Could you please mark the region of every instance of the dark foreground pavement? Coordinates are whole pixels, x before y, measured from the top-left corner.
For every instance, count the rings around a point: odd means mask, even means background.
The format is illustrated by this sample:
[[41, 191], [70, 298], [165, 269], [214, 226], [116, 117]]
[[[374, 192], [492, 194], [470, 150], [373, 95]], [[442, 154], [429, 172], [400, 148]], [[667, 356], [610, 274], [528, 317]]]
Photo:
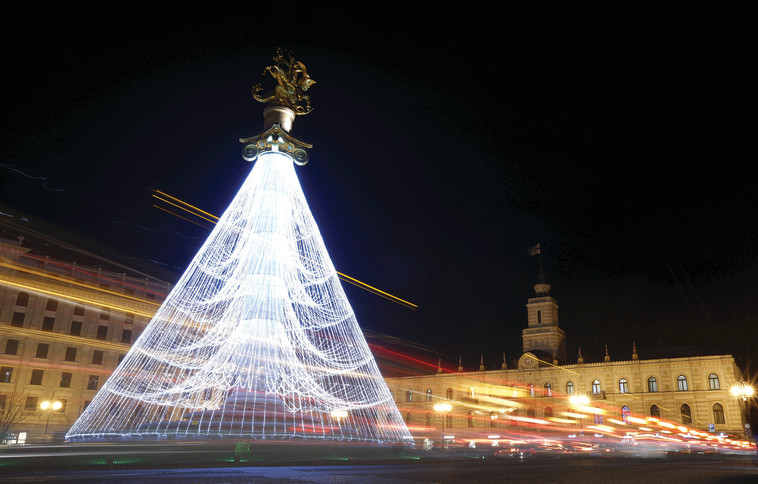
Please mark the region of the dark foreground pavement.
[[511, 459], [422, 459], [406, 463], [368, 464], [358, 465], [219, 467], [167, 469], [150, 469], [122, 468], [77, 470], [51, 470], [12, 472], [0, 472], [0, 481], [4, 483], [116, 483], [277, 483], [464, 483], [468, 484], [521, 482], [550, 483], [758, 483], [758, 468], [749, 456], [709, 456], [642, 458], [598, 458], [573, 456], [559, 459], [536, 458], [522, 461]]

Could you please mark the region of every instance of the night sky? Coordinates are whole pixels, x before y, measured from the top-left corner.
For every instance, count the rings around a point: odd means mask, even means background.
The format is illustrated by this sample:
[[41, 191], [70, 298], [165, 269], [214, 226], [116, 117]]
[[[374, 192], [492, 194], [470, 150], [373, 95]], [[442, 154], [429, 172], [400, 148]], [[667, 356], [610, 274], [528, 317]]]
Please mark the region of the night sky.
[[0, 168], [1, 216], [126, 264], [181, 274], [209, 231], [152, 208], [151, 189], [159, 189], [220, 216], [252, 167], [240, 157], [240, 139], [262, 131], [262, 105], [251, 98], [251, 86], [271, 79], [261, 74], [277, 47], [289, 48], [317, 82], [310, 92], [315, 111], [296, 120], [292, 135], [314, 145], [309, 164], [296, 170], [337, 270], [419, 305], [414, 311], [348, 285], [345, 289], [364, 330], [424, 346], [430, 362], [439, 354], [451, 369], [461, 354], [465, 366], [476, 367], [483, 352], [488, 367], [499, 366], [502, 352], [518, 358], [526, 319], [525, 304], [539, 273], [538, 258], [527, 256], [528, 247], [541, 243], [543, 271], [558, 302], [572, 362], [580, 345], [587, 361], [602, 359], [605, 343], [613, 359], [629, 359], [634, 340], [643, 358], [690, 346], [689, 353], [734, 354], [741, 367], [757, 359], [758, 229], [754, 212], [755, 150], [747, 144], [754, 131], [754, 80], [745, 11], [509, 8], [501, 15], [478, 8], [450, 11], [378, 6], [349, 11], [312, 4], [298, 10], [291, 1], [279, 11], [252, 6], [224, 13], [154, 8], [106, 13], [79, 8], [9, 15], [3, 41], [4, 80]]

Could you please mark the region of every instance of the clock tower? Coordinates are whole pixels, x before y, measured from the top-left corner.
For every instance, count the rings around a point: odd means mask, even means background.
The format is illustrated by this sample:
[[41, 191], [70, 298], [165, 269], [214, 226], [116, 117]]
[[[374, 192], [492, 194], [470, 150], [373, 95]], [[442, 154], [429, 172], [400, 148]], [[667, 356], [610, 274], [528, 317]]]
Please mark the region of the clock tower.
[[528, 327], [522, 330], [523, 352], [537, 352], [546, 353], [545, 357], [551, 362], [555, 359], [562, 363], [566, 361], [565, 332], [558, 326], [558, 305], [556, 300], [550, 296], [550, 285], [545, 282], [543, 274], [540, 272], [538, 283], [534, 285], [535, 296], [527, 300], [527, 313]]

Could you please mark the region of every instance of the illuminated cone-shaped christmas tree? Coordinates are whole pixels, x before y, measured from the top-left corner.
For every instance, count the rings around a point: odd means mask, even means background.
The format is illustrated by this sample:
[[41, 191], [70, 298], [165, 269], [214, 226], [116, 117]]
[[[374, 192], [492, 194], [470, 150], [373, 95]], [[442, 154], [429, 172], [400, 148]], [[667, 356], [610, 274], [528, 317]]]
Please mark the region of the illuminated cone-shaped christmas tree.
[[[108, 438], [183, 438], [234, 437], [272, 439], [295, 438], [397, 443], [413, 442], [377, 367], [342, 288], [296, 176], [293, 163], [305, 164], [308, 146], [287, 135], [295, 114], [307, 113], [311, 106], [303, 92], [312, 83], [302, 64], [278, 52], [276, 65], [266, 69], [283, 85], [282, 78], [299, 94], [296, 105], [280, 95], [266, 110], [268, 131], [256, 137], [245, 139], [244, 158], [256, 161], [251, 173], [201, 249], [126, 357], [67, 434], [69, 440]], [[272, 103], [272, 98], [258, 95], [259, 88], [254, 89], [256, 99]]]

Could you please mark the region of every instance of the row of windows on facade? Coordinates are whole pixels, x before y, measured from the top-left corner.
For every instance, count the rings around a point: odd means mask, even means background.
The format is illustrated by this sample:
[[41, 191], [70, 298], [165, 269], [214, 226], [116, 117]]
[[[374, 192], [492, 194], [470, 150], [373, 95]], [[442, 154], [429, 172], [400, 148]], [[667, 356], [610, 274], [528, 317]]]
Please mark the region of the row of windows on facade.
[[[10, 326], [24, 328], [25, 313], [15, 312], [14, 311]], [[83, 321], [72, 320], [68, 333], [73, 336], [81, 336]], [[51, 317], [44, 317], [41, 326], [41, 331], [51, 332], [53, 331], [55, 319]], [[107, 340], [109, 326], [105, 325], [97, 325], [96, 339], [103, 340]], [[130, 344], [132, 339], [132, 330], [123, 328], [120, 342]], [[128, 324], [131, 324], [133, 321], [124, 321]]]
[[[709, 390], [720, 390], [720, 383], [718, 375], [711, 373], [708, 378]], [[688, 391], [688, 379], [683, 375], [677, 376], [677, 387], [679, 391]], [[648, 377], [648, 392], [658, 392], [658, 380], [654, 377]], [[619, 393], [629, 393], [629, 385], [627, 380], [623, 378], [619, 380]], [[602, 390], [601, 385], [599, 380], [593, 380], [591, 387], [592, 394], [601, 394]], [[575, 387], [573, 382], [569, 381], [566, 385], [565, 391], [567, 395], [571, 395], [575, 394]], [[552, 396], [552, 387], [549, 382], [544, 384], [543, 396]], [[532, 397], [536, 396], [534, 385], [530, 383], [525, 387]], [[410, 402], [413, 401], [414, 391], [406, 391], [406, 401]], [[432, 400], [432, 389], [427, 389], [425, 394], [427, 402]], [[446, 394], [447, 399], [453, 399], [453, 388], [448, 388]], [[469, 388], [468, 398], [475, 398], [475, 392], [473, 388]], [[493, 388], [493, 393], [490, 397], [495, 397]]]
[[[22, 292], [17, 295], [15, 305], [17, 309], [28, 307], [30, 297], [28, 293]], [[45, 312], [57, 312], [60, 301], [51, 298], [46, 301]], [[20, 324], [23, 325], [23, 320], [26, 313], [23, 311], [15, 311], [12, 318], [13, 326], [18, 326], [19, 322], [17, 319], [20, 319]], [[105, 321], [110, 321], [110, 310], [104, 307], [100, 309], [99, 319]], [[83, 317], [85, 313], [84, 306], [75, 305], [73, 315], [76, 317]], [[127, 312], [124, 316], [124, 323], [131, 324], [134, 322], [135, 314]], [[54, 318], [44, 318], [49, 319], [54, 320]]]
[[[716, 403], [712, 406], [713, 418], [713, 423], [719, 425], [725, 425], [725, 415], [723, 407], [720, 403]], [[680, 408], [680, 418], [683, 424], [692, 424], [692, 419], [691, 410], [689, 404], [683, 404]], [[623, 422], [628, 424], [628, 420], [631, 415], [631, 411], [628, 406], [624, 405], [621, 409], [621, 418]], [[520, 421], [516, 418], [520, 415], [517, 408], [509, 413], [511, 425], [518, 426]], [[660, 408], [656, 405], [650, 406], [650, 417], [657, 418], [661, 418]], [[498, 414], [495, 412], [490, 412], [489, 419], [489, 427], [496, 427], [498, 420]], [[466, 417], [466, 422], [468, 427], [474, 427], [474, 422], [475, 418], [474, 411], [469, 411]], [[544, 407], [542, 416], [546, 419], [553, 417], [553, 411], [551, 407]], [[599, 413], [595, 413], [593, 417], [595, 426], [603, 424], [603, 415]], [[536, 418], [536, 410], [530, 406], [525, 413], [528, 418]], [[453, 414], [447, 413], [445, 417], [447, 427], [453, 427]], [[428, 412], [425, 417], [426, 426], [432, 426], [432, 413]], [[409, 412], [405, 418], [406, 424], [412, 424], [413, 414]]]
[[[20, 341], [13, 339], [7, 339], [4, 353], [7, 355], [18, 355]], [[47, 359], [50, 351], [50, 345], [46, 343], [38, 343], [36, 349], [34, 358]], [[64, 361], [71, 362], [77, 362], [78, 347], [66, 347], [66, 352], [64, 357]], [[93, 350], [91, 363], [99, 365], [103, 364], [103, 360], [104, 352], [100, 350]], [[119, 355], [119, 364], [123, 358], [123, 355]], [[131, 339], [131, 333], [128, 338]]]
[[[4, 366], [0, 368], [0, 383], [12, 383], [14, 367]], [[40, 369], [33, 369], [30, 378], [29, 385], [42, 386], [43, 379], [45, 371]], [[70, 372], [62, 372], [60, 377], [59, 384], [59, 388], [70, 388], [74, 375]], [[99, 375], [89, 375], [87, 382], [87, 390], [97, 390], [100, 379]]]

